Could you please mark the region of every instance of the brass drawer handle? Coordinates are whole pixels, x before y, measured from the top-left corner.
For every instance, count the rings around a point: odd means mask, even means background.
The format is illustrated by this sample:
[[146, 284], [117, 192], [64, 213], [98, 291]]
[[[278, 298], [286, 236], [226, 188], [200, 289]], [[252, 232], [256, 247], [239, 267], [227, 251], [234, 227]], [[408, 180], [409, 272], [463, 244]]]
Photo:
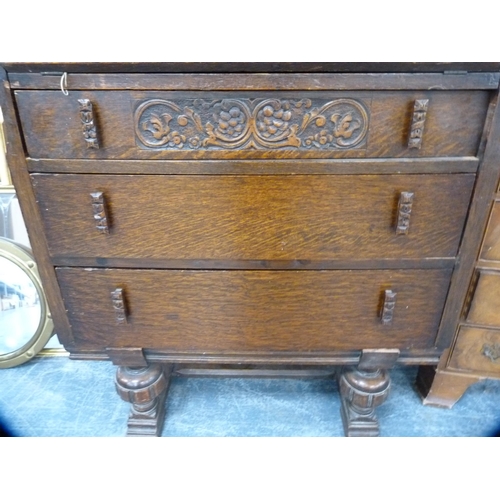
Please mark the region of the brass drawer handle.
[[387, 325], [391, 324], [393, 320], [393, 315], [395, 307], [397, 293], [390, 290], [385, 290], [384, 295], [384, 302], [381, 316], [381, 320], [382, 324]]
[[425, 123], [429, 100], [427, 99], [422, 99], [418, 100], [415, 100], [411, 126], [410, 131], [408, 143], [408, 148], [413, 149], [421, 149], [424, 129]]
[[410, 192], [401, 192], [398, 205], [398, 217], [396, 229], [396, 234], [408, 234], [410, 225], [410, 219], [412, 208], [413, 201], [414, 197], [414, 193]]
[[115, 313], [116, 319], [117, 324], [122, 324], [127, 323], [127, 311], [125, 303], [124, 292], [122, 288], [117, 288], [111, 292], [111, 297]]
[[79, 99], [78, 101], [80, 104], [80, 115], [82, 126], [83, 135], [87, 145], [87, 148], [94, 149], [99, 149], [99, 144], [97, 136], [97, 128], [93, 111], [93, 105], [89, 99]]
[[105, 234], [109, 234], [109, 221], [105, 204], [104, 194], [101, 192], [94, 192], [90, 194], [92, 201], [93, 213], [94, 219], [96, 223], [96, 227], [98, 231]]
[[488, 358], [491, 362], [498, 364], [500, 364], [500, 345], [499, 343], [496, 343], [492, 344], [484, 344], [482, 349], [481, 354]]

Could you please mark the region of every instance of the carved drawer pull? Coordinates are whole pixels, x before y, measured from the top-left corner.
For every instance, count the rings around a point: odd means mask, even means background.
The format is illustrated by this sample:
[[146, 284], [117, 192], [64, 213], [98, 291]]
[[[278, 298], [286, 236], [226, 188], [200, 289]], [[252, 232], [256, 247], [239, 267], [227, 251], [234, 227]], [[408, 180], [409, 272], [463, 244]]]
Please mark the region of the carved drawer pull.
[[393, 314], [396, 302], [397, 293], [390, 290], [385, 290], [384, 294], [384, 301], [381, 319], [382, 324], [387, 325], [392, 323], [393, 318]]
[[103, 192], [94, 192], [90, 194], [92, 201], [93, 212], [96, 223], [96, 227], [98, 231], [105, 234], [109, 234], [109, 230], [108, 217], [106, 211], [104, 196]]
[[500, 345], [499, 343], [496, 343], [492, 344], [484, 344], [481, 353], [482, 354], [486, 357], [492, 362], [498, 364], [500, 364]]
[[408, 148], [420, 149], [421, 148], [424, 129], [429, 100], [427, 99], [421, 99], [419, 100], [415, 100], [411, 126], [410, 131], [408, 143]]
[[127, 312], [125, 304], [124, 293], [122, 288], [117, 288], [111, 292], [111, 296], [113, 304], [113, 307], [115, 311], [116, 319], [117, 324], [122, 324], [127, 323]]
[[410, 217], [412, 209], [412, 205], [414, 197], [414, 193], [410, 192], [401, 192], [399, 200], [398, 209], [398, 217], [396, 229], [396, 234], [408, 234], [409, 230], [410, 221]]
[[78, 101], [80, 104], [80, 115], [82, 126], [83, 135], [87, 144], [87, 148], [92, 148], [99, 149], [99, 144], [97, 136], [97, 128], [95, 123], [95, 119], [93, 111], [93, 105], [89, 99], [79, 99]]

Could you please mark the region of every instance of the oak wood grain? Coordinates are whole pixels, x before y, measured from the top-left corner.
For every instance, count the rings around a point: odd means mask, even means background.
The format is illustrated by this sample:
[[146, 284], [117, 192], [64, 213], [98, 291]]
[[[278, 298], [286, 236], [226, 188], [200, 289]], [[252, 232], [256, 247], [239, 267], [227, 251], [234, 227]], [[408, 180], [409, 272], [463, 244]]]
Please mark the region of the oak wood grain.
[[14, 89], [60, 90], [60, 79], [62, 72], [70, 72], [67, 81], [67, 88], [71, 91], [83, 89], [108, 90], [137, 89], [174, 90], [197, 90], [201, 88], [206, 91], [213, 90], [349, 90], [384, 89], [388, 90], [421, 89], [453, 90], [466, 89], [494, 89], [498, 87], [499, 73], [494, 72], [450, 74], [402, 73], [371, 74], [321, 73], [297, 74], [293, 75], [275, 73], [247, 74], [234, 74], [230, 73], [218, 74], [175, 74], [171, 73], [149, 74], [141, 74], [71, 73], [71, 67], [62, 67], [56, 75], [43, 75], [39, 73], [13, 73], [9, 75]]
[[476, 173], [479, 162], [476, 157], [442, 157], [440, 158], [401, 158], [397, 159], [385, 158], [368, 159], [362, 158], [357, 159], [265, 160], [119, 160], [104, 160], [96, 161], [85, 159], [27, 159], [29, 172], [50, 173], [152, 174], [194, 175], [221, 175], [225, 174], [246, 175], [340, 175], [379, 174], [377, 175], [408, 173], [430, 174], [453, 173]]
[[[57, 274], [75, 336], [82, 342], [90, 342], [95, 347], [140, 347], [170, 352], [223, 353], [251, 353], [335, 351], [353, 349], [384, 348], [428, 348], [432, 346], [447, 292], [450, 270], [374, 271], [196, 271], [57, 268]], [[118, 286], [125, 290], [128, 300], [128, 324], [117, 325], [109, 293]], [[391, 325], [383, 325], [380, 319], [381, 301], [386, 288], [398, 291], [398, 302]]]
[[[285, 93], [281, 92], [252, 93], [246, 92], [205, 92], [201, 95], [190, 92], [75, 91], [68, 96], [52, 91], [17, 91], [15, 95], [22, 123], [28, 154], [33, 158], [146, 159], [200, 159], [313, 158], [408, 157], [446, 157], [476, 156], [488, 104], [489, 92], [483, 91], [322, 92]], [[331, 102], [336, 99], [347, 99], [361, 102], [367, 110], [367, 131], [363, 141], [351, 148], [333, 148], [326, 145], [307, 145], [308, 138], [326, 131], [331, 125], [316, 126], [314, 119], [300, 136], [300, 147], [296, 143], [277, 147], [250, 147], [251, 141], [240, 147], [224, 146], [222, 141], [212, 145], [191, 147], [189, 141], [208, 137], [207, 133], [194, 128], [194, 121], [179, 113], [159, 113], [171, 116], [170, 127], [182, 136], [183, 126], [177, 124], [177, 119], [187, 120], [190, 134], [186, 135], [185, 146], [146, 147], [136, 137], [134, 114], [141, 104], [154, 99], [169, 100], [194, 111], [195, 101], [201, 97], [208, 103], [223, 99], [244, 100], [248, 105], [254, 98], [286, 100], [316, 99], [318, 103]], [[408, 139], [414, 101], [423, 98], [429, 99], [426, 126], [421, 149], [408, 149]], [[88, 149], [82, 136], [78, 99], [88, 99], [92, 102], [95, 122], [99, 130], [99, 149]], [[202, 121], [202, 127], [218, 126], [218, 118], [208, 113]], [[307, 114], [303, 105], [296, 113]]]
[[9, 84], [4, 71], [0, 66], [0, 104], [5, 121], [4, 126], [6, 156], [13, 182], [17, 192], [20, 205], [31, 245], [47, 299], [50, 311], [57, 333], [66, 345], [70, 346], [72, 342], [71, 330], [61, 297], [60, 290], [55, 277], [54, 269], [51, 264], [47, 244], [47, 240], [43, 230], [43, 226], [26, 166], [26, 159], [21, 134], [17, 124], [17, 118]]
[[52, 258], [52, 263], [57, 266], [136, 268], [159, 269], [196, 269], [219, 270], [229, 269], [282, 270], [361, 269], [453, 269], [456, 263], [456, 257], [407, 259], [375, 258], [356, 260], [352, 258], [328, 260], [310, 260], [306, 259], [284, 260], [233, 260], [193, 259], [137, 258], [130, 257], [125, 258], [84, 257], [72, 256], [60, 256]]
[[[292, 367], [296, 365], [319, 366], [354, 365], [358, 363], [360, 358], [360, 351], [319, 352], [311, 353], [280, 353], [276, 352], [255, 354], [256, 353], [206, 354], [200, 356], [195, 353], [188, 354], [184, 353], [175, 353], [175, 354], [148, 349], [146, 353], [149, 361], [161, 363], [189, 363], [207, 367], [219, 364], [247, 364]], [[409, 365], [437, 365], [442, 351], [433, 347], [423, 349], [412, 349], [401, 351], [398, 360], [398, 364]], [[108, 360], [108, 349], [96, 349], [90, 342], [80, 341], [78, 347], [72, 346], [69, 359], [82, 360]]]
[[[128, 176], [31, 174], [52, 258], [75, 257], [102, 259], [125, 258], [205, 260], [272, 260], [279, 261], [314, 260], [413, 259], [454, 257], [458, 247], [475, 175], [320, 176]], [[402, 191], [415, 192], [411, 229], [407, 235], [396, 234], [398, 200]], [[102, 234], [96, 229], [89, 192], [101, 191], [106, 199], [110, 235]]]
[[303, 72], [338, 73], [346, 72], [353, 73], [417, 73], [426, 72], [437, 73], [500, 72], [500, 62], [494, 62], [132, 62], [125, 63], [107, 62], [103, 63], [77, 62], [7, 62], [2, 64], [8, 72], [22, 72], [33, 73], [63, 71], [74, 73], [207, 73], [225, 73], [284, 72], [299, 73]]

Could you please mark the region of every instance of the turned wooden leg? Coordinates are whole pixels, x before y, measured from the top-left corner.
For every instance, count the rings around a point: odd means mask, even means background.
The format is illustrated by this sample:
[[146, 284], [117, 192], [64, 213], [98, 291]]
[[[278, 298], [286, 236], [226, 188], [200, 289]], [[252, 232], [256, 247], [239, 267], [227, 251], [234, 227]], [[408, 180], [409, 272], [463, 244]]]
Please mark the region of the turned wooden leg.
[[135, 367], [118, 366], [116, 377], [116, 389], [122, 399], [132, 404], [131, 410], [128, 421], [127, 436], [159, 436], [162, 430], [165, 412], [165, 400], [170, 379], [171, 367], [158, 364], [151, 364], [147, 366]]
[[482, 379], [481, 377], [467, 374], [456, 373], [445, 369], [436, 368], [429, 366], [420, 366], [416, 382], [418, 391], [420, 392], [424, 405], [442, 408], [451, 409], [457, 401], [461, 398], [468, 387]]
[[375, 412], [375, 408], [383, 403], [388, 398], [390, 387], [390, 379], [387, 370], [362, 371], [354, 367], [344, 367], [339, 378], [342, 405], [341, 412], [345, 435], [351, 437], [362, 436], [360, 437], [379, 436], [379, 425]]
[[349, 437], [370, 437], [379, 435], [379, 426], [375, 411], [376, 407], [380, 405], [387, 399], [390, 389], [390, 379], [387, 368], [393, 366], [399, 355], [399, 350], [363, 350], [358, 367], [352, 366], [342, 367], [339, 378], [339, 385], [341, 396], [341, 412], [345, 435]]

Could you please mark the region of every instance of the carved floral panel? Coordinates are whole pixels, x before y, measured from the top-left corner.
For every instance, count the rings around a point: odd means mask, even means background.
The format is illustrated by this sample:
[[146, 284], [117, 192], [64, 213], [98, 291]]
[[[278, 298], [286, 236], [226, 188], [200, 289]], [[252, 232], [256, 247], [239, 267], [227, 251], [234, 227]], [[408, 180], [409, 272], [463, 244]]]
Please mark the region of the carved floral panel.
[[276, 149], [280, 148], [297, 149], [346, 149], [366, 147], [369, 118], [368, 109], [362, 101], [348, 98], [341, 98], [327, 101], [319, 99], [227, 99], [214, 100], [196, 99], [171, 100], [153, 99], [139, 103], [134, 114], [135, 128], [138, 147], [163, 150], [188, 149]]

